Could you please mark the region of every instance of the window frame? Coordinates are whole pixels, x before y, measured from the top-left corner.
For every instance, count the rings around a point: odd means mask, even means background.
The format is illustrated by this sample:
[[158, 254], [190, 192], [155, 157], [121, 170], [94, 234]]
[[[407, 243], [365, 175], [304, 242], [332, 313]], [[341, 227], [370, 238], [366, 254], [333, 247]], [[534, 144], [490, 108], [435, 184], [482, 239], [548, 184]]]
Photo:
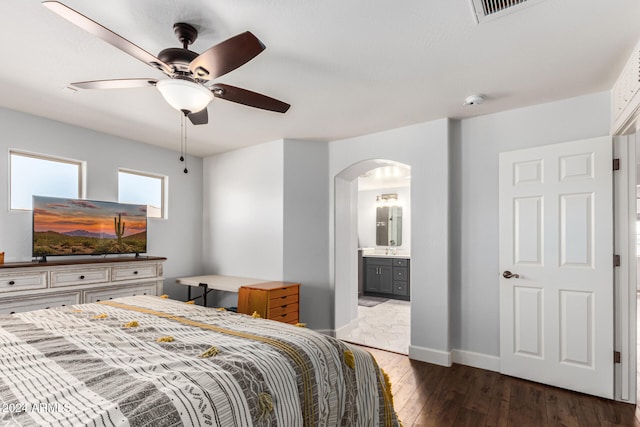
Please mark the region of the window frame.
[[[120, 200], [120, 173], [124, 173], [149, 178], [159, 179], [161, 184], [161, 205], [160, 207], [161, 217], [152, 217], [147, 214], [147, 219], [157, 219], [164, 220], [168, 219], [168, 176], [149, 172], [136, 170], [127, 168], [119, 167], [117, 171], [118, 173], [118, 203], [126, 203], [121, 201]], [[136, 204], [144, 204], [140, 202], [136, 202]]]
[[[8, 163], [9, 163], [7, 180], [8, 184], [8, 203], [9, 211], [22, 212], [32, 211], [32, 209], [18, 208], [14, 208], [12, 204], [13, 184], [13, 155], [45, 161], [68, 164], [77, 166], [78, 170], [77, 185], [78, 199], [86, 199], [86, 161], [58, 156], [13, 149], [9, 149]], [[56, 195], [51, 195], [49, 196], [56, 197]]]

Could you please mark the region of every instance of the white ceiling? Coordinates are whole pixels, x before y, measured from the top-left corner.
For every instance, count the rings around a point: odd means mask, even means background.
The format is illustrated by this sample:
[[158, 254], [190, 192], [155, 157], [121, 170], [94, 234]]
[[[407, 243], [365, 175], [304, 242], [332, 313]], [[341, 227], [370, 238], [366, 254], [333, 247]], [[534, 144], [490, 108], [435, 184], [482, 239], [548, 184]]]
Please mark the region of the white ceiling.
[[390, 164], [372, 169], [363, 174], [358, 177], [358, 191], [362, 191], [375, 190], [389, 188], [398, 188], [409, 187], [411, 182], [411, 167], [399, 163], [397, 164]]
[[[268, 47], [252, 61], [216, 80], [272, 96], [293, 105], [286, 114], [264, 111], [216, 99], [209, 107], [209, 125], [189, 127], [189, 153], [204, 156], [283, 138], [328, 141], [445, 117], [460, 118], [496, 112], [610, 89], [640, 36], [640, 2], [636, 0], [548, 0], [516, 13], [478, 25], [473, 18], [469, 0], [430, 1], [424, 0], [383, 1], [379, 0], [217, 0], [112, 0], [108, 1], [66, 0], [66, 4], [154, 54], [167, 47], [180, 47], [171, 29], [175, 22], [192, 23], [201, 33], [192, 50], [198, 52], [249, 29]], [[0, 70], [0, 106], [26, 112], [128, 138], [179, 150], [179, 113], [169, 107], [155, 88], [71, 92], [64, 88], [72, 81], [141, 77], [163, 78], [162, 74], [69, 23], [41, 5], [38, 0], [3, 0], [0, 4], [2, 63]], [[463, 106], [464, 97], [474, 93], [487, 94], [487, 102], [478, 106]]]

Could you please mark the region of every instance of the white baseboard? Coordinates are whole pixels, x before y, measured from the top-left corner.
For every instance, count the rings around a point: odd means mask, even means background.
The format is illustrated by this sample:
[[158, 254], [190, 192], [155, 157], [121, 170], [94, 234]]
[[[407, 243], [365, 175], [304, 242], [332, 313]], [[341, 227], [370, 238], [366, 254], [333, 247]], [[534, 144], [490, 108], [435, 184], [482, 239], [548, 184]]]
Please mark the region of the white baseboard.
[[500, 358], [496, 356], [462, 350], [455, 349], [449, 352], [416, 346], [409, 346], [409, 358], [420, 361], [449, 367], [454, 363], [499, 372], [500, 370]]
[[463, 364], [464, 365], [483, 369], [498, 372], [500, 371], [500, 357], [479, 353], [455, 349], [451, 351], [453, 363]]
[[439, 365], [449, 367], [452, 365], [452, 361], [451, 352], [448, 352], [410, 345], [409, 348], [409, 358], [420, 361]]
[[345, 325], [336, 329], [331, 330], [333, 334], [331, 336], [340, 338], [345, 336], [349, 334], [350, 333], [352, 329], [356, 328], [359, 324], [358, 320], [357, 318], [352, 320], [352, 321]]
[[314, 331], [325, 335], [330, 336], [335, 338], [336, 336], [336, 330], [332, 329], [314, 329]]

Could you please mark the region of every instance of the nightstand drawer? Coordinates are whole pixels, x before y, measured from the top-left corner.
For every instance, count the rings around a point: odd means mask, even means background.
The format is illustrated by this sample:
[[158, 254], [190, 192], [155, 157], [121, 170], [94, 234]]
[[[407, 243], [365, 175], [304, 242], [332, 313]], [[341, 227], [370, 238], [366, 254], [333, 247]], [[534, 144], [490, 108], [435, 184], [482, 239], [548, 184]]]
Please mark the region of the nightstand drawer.
[[269, 308], [272, 310], [277, 307], [280, 307], [295, 303], [297, 303], [299, 299], [298, 292], [294, 294], [288, 295], [277, 298], [270, 298], [269, 303]]
[[116, 266], [112, 267], [111, 272], [112, 281], [118, 281], [157, 277], [157, 270], [156, 265], [146, 265], [142, 266], [136, 265], [126, 265], [124, 266]]
[[271, 320], [275, 320], [280, 322], [289, 323], [298, 323], [298, 313], [296, 310], [295, 312], [286, 313], [276, 316], [274, 315], [270, 315], [269, 318]]
[[59, 271], [52, 271], [51, 276], [52, 287], [70, 286], [77, 285], [81, 285], [101, 283], [105, 283], [109, 281], [109, 268], [105, 267], [104, 268], [82, 269]]
[[288, 287], [274, 290], [269, 291], [269, 297], [270, 299], [274, 299], [284, 297], [291, 295], [298, 294], [298, 286], [292, 286]]
[[25, 290], [36, 289], [43, 289], [47, 287], [47, 271], [39, 271], [41, 272], [19, 273], [0, 274], [0, 292], [5, 292]]
[[292, 312], [296, 312], [297, 313], [299, 309], [299, 305], [296, 301], [296, 303], [293, 303], [279, 307], [275, 307], [270, 309], [269, 312], [269, 318], [275, 318]]

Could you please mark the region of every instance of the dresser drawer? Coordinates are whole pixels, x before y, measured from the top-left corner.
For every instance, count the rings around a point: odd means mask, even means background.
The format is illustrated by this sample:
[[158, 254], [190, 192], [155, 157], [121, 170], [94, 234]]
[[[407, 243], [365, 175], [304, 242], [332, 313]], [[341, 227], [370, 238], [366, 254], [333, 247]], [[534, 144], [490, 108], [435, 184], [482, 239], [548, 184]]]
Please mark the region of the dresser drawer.
[[0, 292], [6, 292], [36, 289], [42, 289], [47, 287], [47, 271], [31, 271], [33, 272], [15, 273], [6, 273], [0, 274]]
[[29, 311], [42, 309], [46, 309], [63, 306], [67, 306], [77, 304], [80, 302], [80, 292], [72, 292], [74, 293], [56, 294], [51, 294], [30, 298], [22, 298], [14, 300], [0, 301], [0, 314], [9, 314]]
[[116, 281], [131, 280], [145, 278], [151, 278], [157, 276], [157, 265], [153, 264], [154, 265], [133, 265], [115, 266], [111, 268], [111, 280]]
[[52, 271], [51, 278], [52, 287], [70, 286], [77, 285], [81, 285], [101, 283], [105, 283], [109, 281], [109, 267], [104, 267], [102, 268], [79, 269], [60, 271]]
[[138, 295], [156, 295], [156, 283], [154, 282], [144, 285], [121, 287], [114, 287], [110, 288], [86, 291], [84, 293], [84, 303], [92, 303], [109, 300], [120, 297], [124, 297]]

